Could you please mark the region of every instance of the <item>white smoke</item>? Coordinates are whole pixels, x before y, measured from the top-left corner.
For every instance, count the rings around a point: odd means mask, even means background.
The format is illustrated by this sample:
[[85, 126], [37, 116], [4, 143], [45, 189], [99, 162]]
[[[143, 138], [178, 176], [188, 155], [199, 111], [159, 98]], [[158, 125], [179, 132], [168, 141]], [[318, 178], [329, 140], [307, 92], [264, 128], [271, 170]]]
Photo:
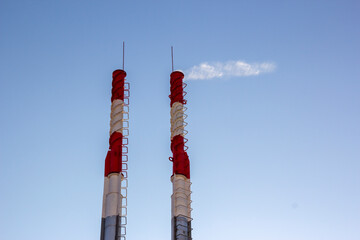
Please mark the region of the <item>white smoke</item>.
[[220, 78], [229, 77], [233, 76], [234, 77], [255, 76], [260, 74], [274, 71], [276, 67], [275, 63], [268, 62], [258, 63], [254, 63], [250, 64], [243, 61], [229, 61], [224, 63], [220, 62], [210, 63], [205, 62], [198, 65], [194, 66], [189, 69], [185, 71], [186, 80], [204, 80], [216, 78]]

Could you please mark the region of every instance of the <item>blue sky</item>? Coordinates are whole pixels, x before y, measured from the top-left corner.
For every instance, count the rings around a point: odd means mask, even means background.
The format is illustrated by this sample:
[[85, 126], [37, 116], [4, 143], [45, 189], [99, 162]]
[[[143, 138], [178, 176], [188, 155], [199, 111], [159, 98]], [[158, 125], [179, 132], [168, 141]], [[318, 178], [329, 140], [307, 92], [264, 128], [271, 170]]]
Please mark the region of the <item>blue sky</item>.
[[104, 160], [108, 146], [111, 82], [111, 72], [122, 65], [121, 56], [122, 41], [126, 42], [125, 69], [131, 84], [128, 225], [128, 239], [170, 239], [170, 198], [171, 190], [170, 136], [169, 75], [171, 71], [170, 46], [175, 46], [175, 69], [188, 70], [203, 63], [222, 65], [232, 61], [240, 61], [250, 64], [271, 63], [277, 66], [272, 71], [250, 76], [229, 76], [188, 81], [188, 131], [192, 186], [194, 239], [295, 240], [358, 240], [360, 220], [360, 80], [360, 30], [358, 26], [360, 6], [359, 1], [228, 1], [142, 1], [24, 1], [1, 0], [0, 5], [0, 223], [0, 239], [99, 240], [102, 201]]

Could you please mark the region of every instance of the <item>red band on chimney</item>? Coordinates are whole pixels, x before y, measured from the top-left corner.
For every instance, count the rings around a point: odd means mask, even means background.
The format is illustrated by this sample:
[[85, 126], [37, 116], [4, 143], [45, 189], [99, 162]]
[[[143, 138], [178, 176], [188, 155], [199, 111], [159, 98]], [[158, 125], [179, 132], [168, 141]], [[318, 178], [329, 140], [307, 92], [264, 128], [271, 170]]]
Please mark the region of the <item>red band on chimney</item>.
[[169, 97], [170, 97], [171, 101], [170, 106], [172, 106], [174, 102], [179, 102], [183, 104], [186, 104], [186, 101], [184, 100], [183, 87], [183, 81], [184, 75], [183, 73], [179, 71], [174, 71], [176, 72], [172, 72], [170, 76], [170, 91], [171, 93]]
[[105, 176], [107, 176], [111, 173], [120, 173], [122, 170], [122, 146], [123, 136], [122, 134], [118, 132], [114, 132], [110, 137], [109, 141], [110, 145], [105, 161]]
[[111, 99], [112, 103], [115, 99], [119, 99], [124, 101], [124, 83], [126, 75], [126, 72], [123, 70], [116, 70], [113, 72], [112, 91], [112, 95]]
[[190, 165], [189, 158], [187, 154], [184, 149], [184, 137], [180, 135], [177, 135], [172, 139], [171, 144], [171, 149], [173, 153], [173, 160], [172, 158], [173, 164], [173, 174], [181, 174], [185, 176], [189, 179], [190, 179]]

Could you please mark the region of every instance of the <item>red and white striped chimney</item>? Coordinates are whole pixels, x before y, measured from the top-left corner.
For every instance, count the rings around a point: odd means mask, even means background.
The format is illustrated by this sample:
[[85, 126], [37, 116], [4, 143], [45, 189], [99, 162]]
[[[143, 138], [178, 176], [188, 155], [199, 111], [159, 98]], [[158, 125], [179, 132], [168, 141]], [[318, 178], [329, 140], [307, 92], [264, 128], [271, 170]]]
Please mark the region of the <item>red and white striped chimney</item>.
[[171, 104], [170, 102], [171, 110], [171, 150], [174, 156], [169, 159], [173, 162], [173, 174], [171, 177], [173, 188], [173, 193], [171, 197], [172, 236], [172, 240], [192, 240], [191, 233], [192, 230], [191, 225], [191, 192], [190, 188], [191, 184], [190, 179], [190, 164], [188, 155], [186, 151], [187, 149], [185, 136], [187, 132], [184, 128], [187, 124], [185, 120], [187, 116], [184, 112], [186, 111], [186, 106], [185, 108], [186, 101], [184, 97], [186, 93], [184, 89], [187, 85], [183, 82], [184, 74], [180, 71], [173, 71], [170, 76], [170, 96]]
[[101, 240], [125, 240], [127, 219], [127, 196], [128, 176], [127, 171], [128, 167], [127, 163], [129, 159], [127, 155], [128, 151], [127, 147], [129, 130], [128, 129], [129, 125], [128, 121], [129, 115], [129, 83], [125, 83], [126, 72], [123, 70], [115, 70], [113, 73], [111, 105], [110, 124], [110, 130], [109, 149], [105, 161], [105, 174], [104, 183], [103, 204], [101, 230]]

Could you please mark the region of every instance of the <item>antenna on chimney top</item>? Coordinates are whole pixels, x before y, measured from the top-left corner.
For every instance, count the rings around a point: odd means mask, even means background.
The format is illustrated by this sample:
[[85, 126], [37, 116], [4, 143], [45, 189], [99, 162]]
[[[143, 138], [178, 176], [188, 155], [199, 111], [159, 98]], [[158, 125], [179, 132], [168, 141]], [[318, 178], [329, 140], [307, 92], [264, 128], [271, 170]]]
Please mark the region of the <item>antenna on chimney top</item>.
[[124, 70], [124, 62], [125, 48], [125, 43], [123, 40], [123, 63], [122, 70]]
[[173, 53], [173, 46], [171, 46], [171, 53], [172, 67], [172, 73], [174, 70], [174, 66]]

